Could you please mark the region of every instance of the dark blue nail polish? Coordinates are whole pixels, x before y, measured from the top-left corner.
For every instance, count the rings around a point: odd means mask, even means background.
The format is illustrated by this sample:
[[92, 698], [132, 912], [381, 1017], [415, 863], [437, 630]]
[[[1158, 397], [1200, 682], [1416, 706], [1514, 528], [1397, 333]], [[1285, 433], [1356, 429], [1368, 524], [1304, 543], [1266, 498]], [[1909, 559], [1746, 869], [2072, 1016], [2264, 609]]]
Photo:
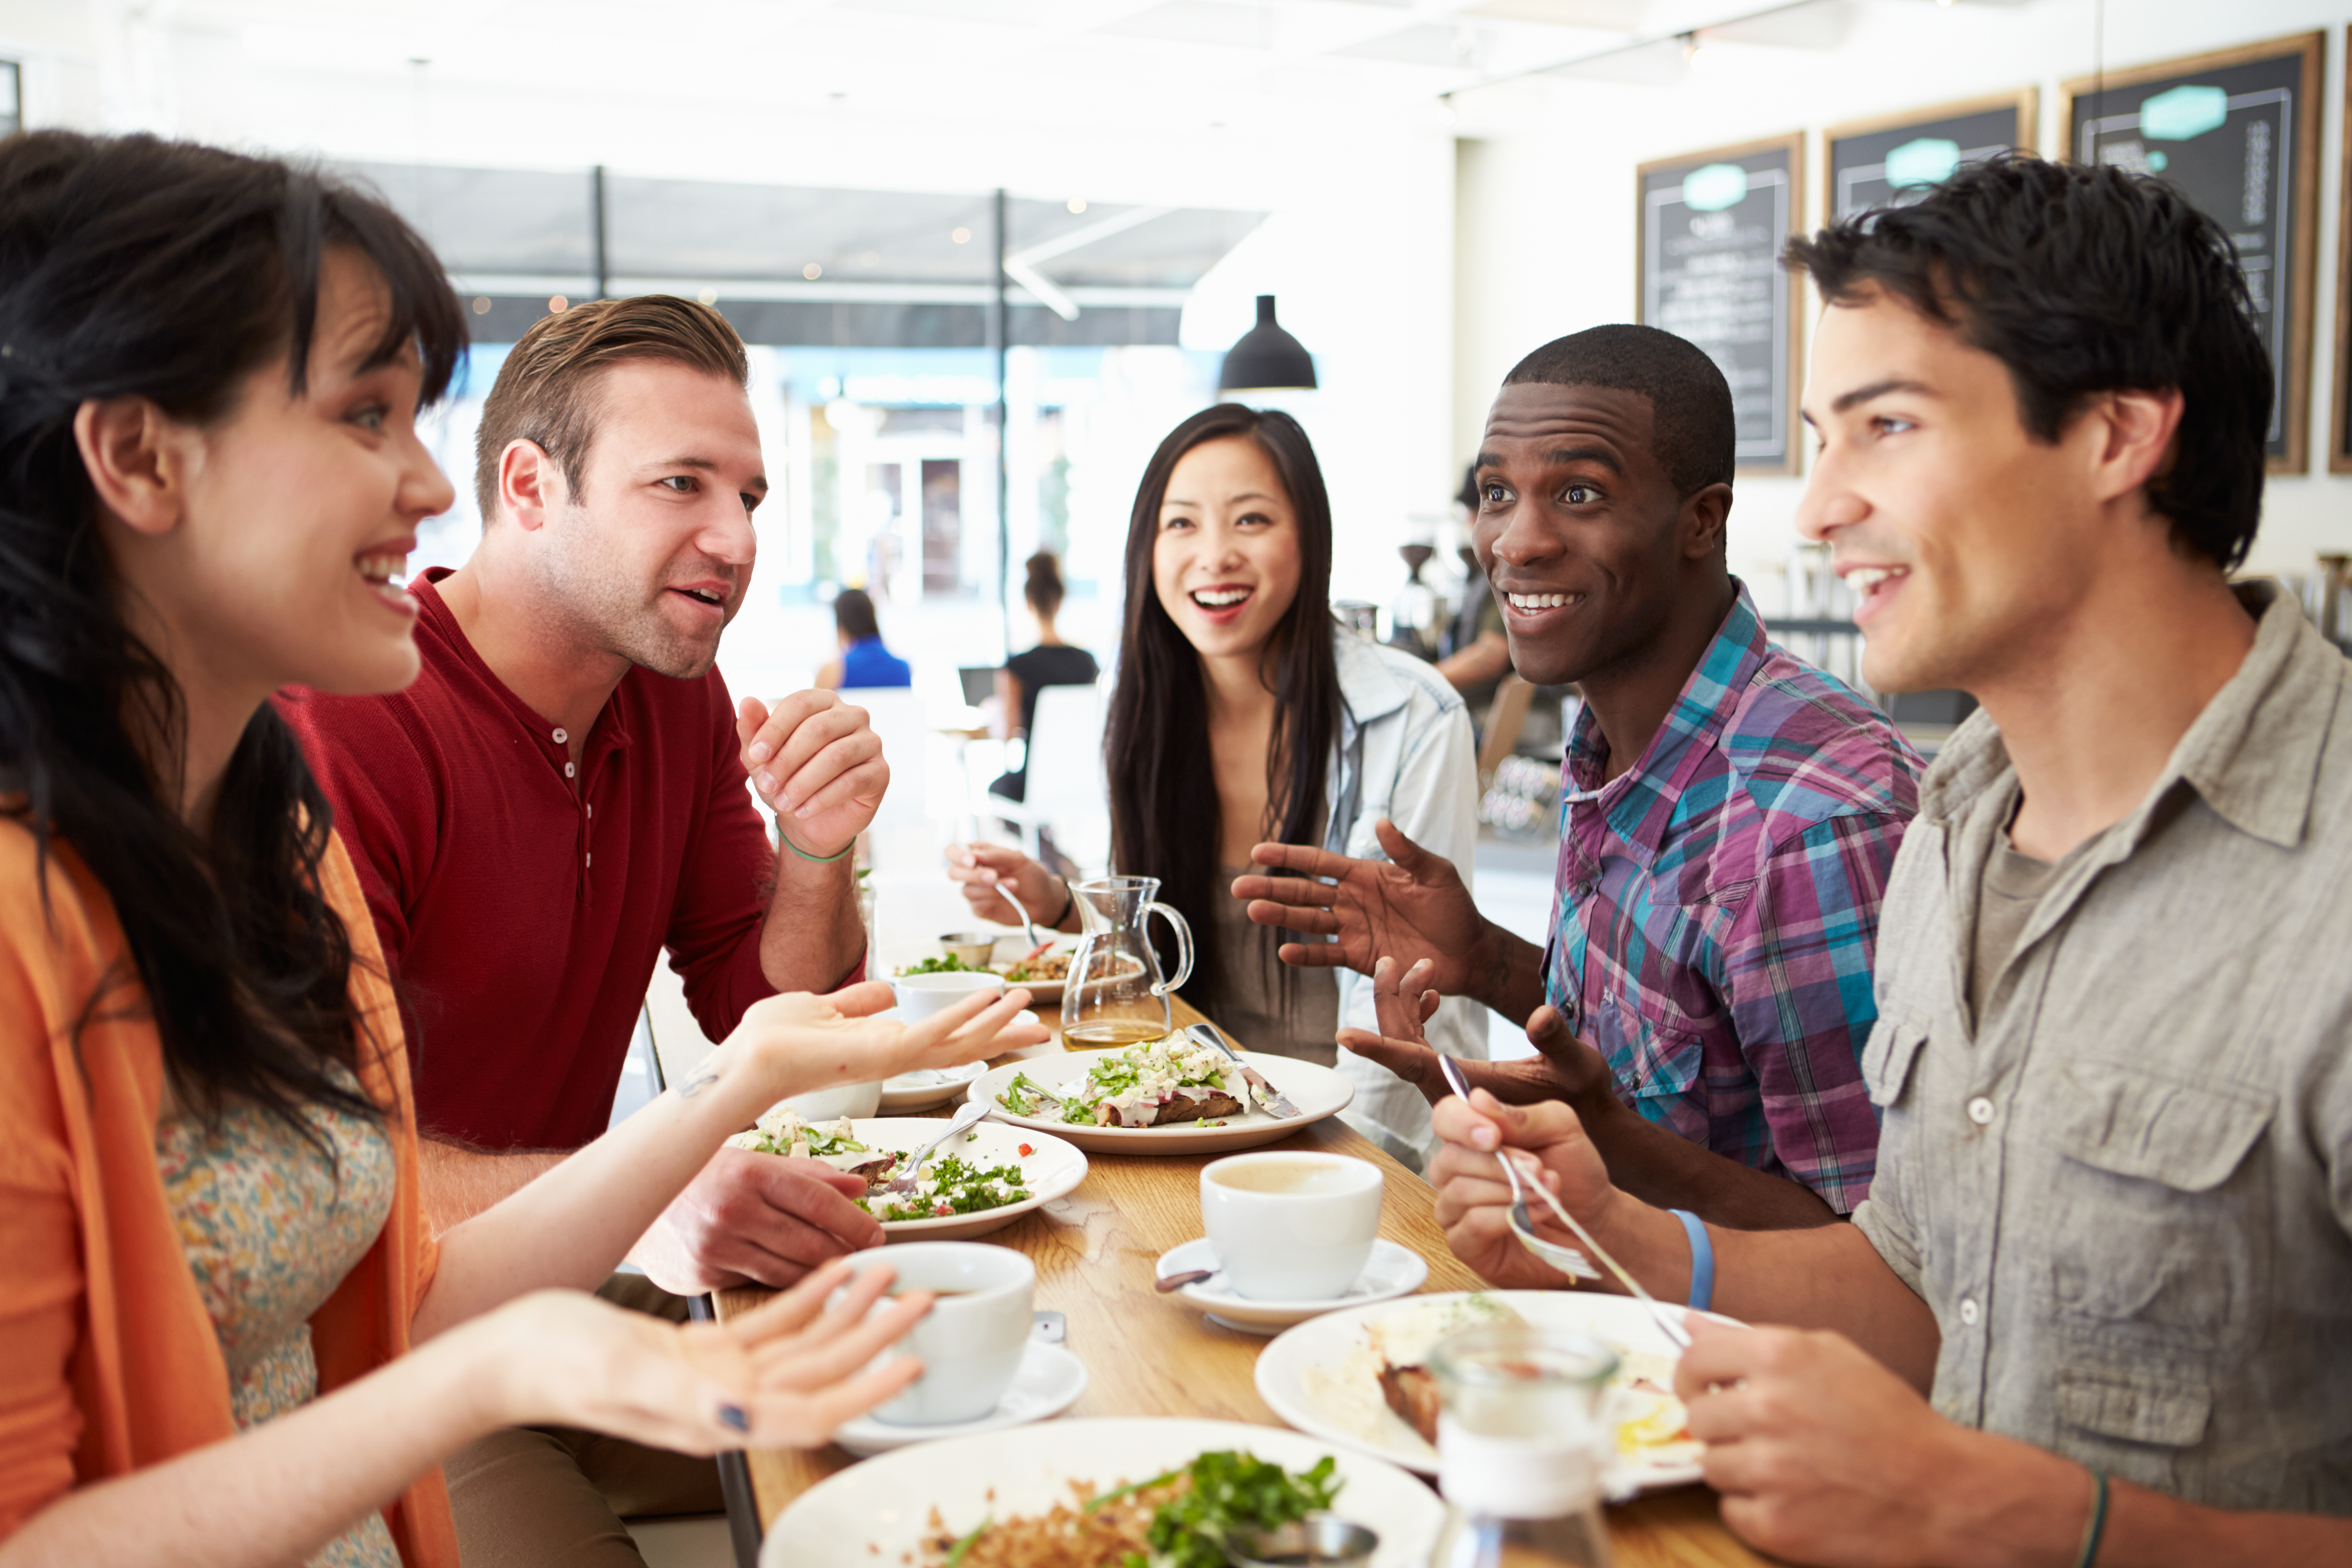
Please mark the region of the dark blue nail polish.
[[749, 1414], [740, 1406], [731, 1404], [723, 1404], [719, 1410], [719, 1417], [722, 1424], [738, 1432], [748, 1432], [750, 1425]]

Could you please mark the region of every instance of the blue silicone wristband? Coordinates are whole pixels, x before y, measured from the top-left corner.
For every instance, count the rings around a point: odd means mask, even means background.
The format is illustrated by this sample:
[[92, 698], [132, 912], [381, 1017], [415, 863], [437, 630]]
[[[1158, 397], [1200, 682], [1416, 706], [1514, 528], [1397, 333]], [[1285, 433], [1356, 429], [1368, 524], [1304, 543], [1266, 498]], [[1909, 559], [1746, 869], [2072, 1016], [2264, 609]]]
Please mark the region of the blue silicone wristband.
[[1691, 1212], [1677, 1209], [1670, 1211], [1681, 1223], [1687, 1236], [1692, 1252], [1691, 1276], [1687, 1305], [1694, 1310], [1705, 1311], [1710, 1307], [1714, 1282], [1715, 1262], [1711, 1240], [1703, 1221]]

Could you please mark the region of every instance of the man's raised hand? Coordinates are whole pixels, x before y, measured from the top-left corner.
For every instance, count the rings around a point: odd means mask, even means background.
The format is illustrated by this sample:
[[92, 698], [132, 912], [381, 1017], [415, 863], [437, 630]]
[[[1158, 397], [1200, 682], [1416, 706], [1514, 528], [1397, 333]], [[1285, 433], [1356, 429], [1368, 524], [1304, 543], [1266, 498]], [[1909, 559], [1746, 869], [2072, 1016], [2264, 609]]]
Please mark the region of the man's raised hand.
[[1302, 967], [1348, 967], [1370, 975], [1383, 955], [1407, 966], [1426, 961], [1430, 967], [1424, 987], [1448, 995], [1480, 995], [1490, 965], [1490, 931], [1452, 862], [1423, 849], [1384, 817], [1375, 826], [1388, 861], [1361, 860], [1307, 847], [1261, 842], [1251, 852], [1253, 865], [1299, 873], [1289, 878], [1254, 874], [1234, 879], [1232, 895], [1249, 901], [1248, 915], [1255, 923], [1337, 939], [1329, 943], [1285, 942], [1278, 951], [1282, 962]]
[[807, 690], [782, 699], [772, 709], [754, 697], [740, 700], [737, 715], [742, 763], [760, 797], [777, 816], [779, 828], [794, 847], [814, 857], [831, 857], [846, 848], [874, 820], [888, 784], [891, 773], [866, 710], [844, 702], [835, 691]]

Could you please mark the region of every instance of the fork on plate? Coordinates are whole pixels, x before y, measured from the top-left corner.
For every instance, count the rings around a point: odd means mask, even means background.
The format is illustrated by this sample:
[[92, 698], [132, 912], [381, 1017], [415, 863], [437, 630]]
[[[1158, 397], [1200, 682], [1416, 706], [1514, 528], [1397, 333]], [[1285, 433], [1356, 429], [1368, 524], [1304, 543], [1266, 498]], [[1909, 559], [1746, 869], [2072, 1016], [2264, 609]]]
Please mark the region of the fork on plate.
[[970, 1130], [988, 1114], [989, 1107], [985, 1100], [971, 1100], [961, 1107], [950, 1121], [944, 1131], [913, 1156], [900, 1174], [887, 1184], [887, 1190], [896, 1194], [915, 1193], [921, 1166], [938, 1148], [954, 1135]]

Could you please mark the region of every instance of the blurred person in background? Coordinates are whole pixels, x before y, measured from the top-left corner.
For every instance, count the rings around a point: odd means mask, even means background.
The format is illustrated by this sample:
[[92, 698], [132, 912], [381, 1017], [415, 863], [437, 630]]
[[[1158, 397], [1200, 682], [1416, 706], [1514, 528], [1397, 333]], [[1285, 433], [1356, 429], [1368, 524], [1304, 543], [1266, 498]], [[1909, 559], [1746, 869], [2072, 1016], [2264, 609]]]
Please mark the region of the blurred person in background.
[[859, 688], [907, 688], [912, 684], [909, 664], [889, 653], [882, 641], [873, 599], [864, 590], [843, 589], [834, 602], [839, 655], [821, 667], [814, 682], [819, 689], [833, 690]]
[[[1027, 559], [1024, 598], [1037, 626], [1037, 642], [1032, 648], [1012, 657], [996, 675], [995, 684], [1003, 739], [1027, 738], [1034, 723], [1038, 692], [1046, 686], [1091, 686], [1100, 672], [1093, 654], [1063, 642], [1055, 627], [1055, 617], [1066, 593], [1057, 561], [1050, 552], [1040, 552]], [[1014, 801], [1025, 800], [1026, 758], [1022, 768], [1005, 773], [989, 785], [992, 792]]]
[[[1338, 1027], [1376, 1026], [1370, 984], [1351, 973], [1288, 970], [1276, 958], [1274, 934], [1254, 925], [1225, 889], [1247, 868], [1250, 847], [1268, 837], [1355, 857], [1380, 854], [1373, 822], [1393, 816], [1467, 867], [1475, 843], [1476, 788], [1470, 730], [1459, 696], [1423, 660], [1349, 634], [1329, 613], [1332, 516], [1318, 463], [1304, 432], [1288, 415], [1224, 404], [1190, 416], [1160, 443], [1137, 491], [1127, 549], [1124, 629], [1105, 743], [1115, 868], [1161, 879], [1162, 895], [1201, 935], [1187, 997], [1246, 1047], [1335, 1066], [1357, 1085], [1349, 1121], [1418, 1169], [1428, 1136], [1428, 1106], [1420, 1092], [1370, 1059], [1337, 1052]], [[950, 872], [981, 918], [1017, 924], [1009, 892], [1044, 924], [1079, 929], [1069, 886], [1014, 849], [978, 843], [950, 847]], [[1486, 1017], [1475, 1005], [1454, 1001], [1439, 1008], [1425, 1031], [1436, 1049], [1483, 1060]]]
[[[355, 694], [395, 690], [418, 676], [418, 603], [389, 580], [452, 491], [416, 435], [416, 412], [444, 394], [465, 350], [463, 310], [425, 243], [379, 201], [314, 174], [195, 145], [41, 131], [0, 142], [0, 1563], [457, 1568], [459, 1547], [439, 1462], [482, 1434], [520, 1421], [554, 1421], [699, 1455], [753, 1442], [810, 1446], [908, 1384], [913, 1363], [861, 1370], [923, 1311], [918, 1296], [863, 1321], [891, 1272], [874, 1268], [829, 1309], [845, 1265], [727, 1327], [662, 1323], [586, 1295], [745, 1119], [796, 1089], [984, 1055], [1014, 998], [907, 1029], [877, 1018], [887, 987], [764, 1000], [684, 1084], [553, 1172], [436, 1237], [425, 1217], [402, 1026], [363, 890], [329, 805], [269, 695], [290, 683]], [[575, 1539], [564, 1561], [610, 1564], [616, 1554]]]
[[1619, 1184], [1693, 1215], [1746, 1226], [1823, 1224], [1853, 1209], [1870, 1191], [1879, 1126], [1864, 1086], [1860, 1054], [1877, 1014], [1869, 984], [1887, 877], [1916, 803], [1920, 761], [1885, 714], [1839, 681], [1776, 646], [1726, 555], [1737, 435], [1731, 394], [1719, 368], [1696, 345], [1652, 327], [1612, 324], [1553, 341], [1512, 369], [1490, 410], [1476, 466], [1482, 494], [1475, 542], [1506, 616], [1512, 664], [1536, 683], [1579, 682], [1585, 699], [1562, 763], [1563, 821], [1552, 931], [1540, 948], [1481, 916], [1454, 858], [1436, 855], [1400, 825], [1379, 825], [1386, 859], [1352, 859], [1288, 844], [1260, 847], [1256, 865], [1291, 873], [1243, 879], [1254, 920], [1338, 940], [1284, 945], [1286, 962], [1348, 965], [1369, 976], [1380, 1032], [1348, 1031], [1341, 1042], [1412, 1079], [1433, 1100], [1450, 1092], [1415, 1017], [1436, 995], [1474, 997], [1525, 1026], [1536, 1057], [1467, 1068], [1469, 1080], [1517, 1101], [1566, 1098], [1585, 1120]]
[[[1503, 677], [1512, 671], [1510, 651], [1502, 608], [1472, 547], [1463, 547], [1465, 577], [1463, 600], [1446, 631], [1436, 669], [1461, 693], [1476, 726], [1483, 729], [1484, 716]], [[1465, 533], [1474, 531], [1479, 509], [1479, 491], [1475, 464], [1465, 469], [1463, 485], [1454, 501]]]
[[[305, 743], [356, 866], [402, 1003], [423, 1142], [425, 1210], [437, 1228], [456, 1226], [562, 1163], [605, 1130], [655, 965], [667, 955], [705, 1035], [724, 1039], [755, 1002], [777, 991], [830, 991], [859, 977], [864, 943], [847, 851], [877, 810], [890, 774], [865, 713], [824, 691], [733, 703], [715, 663], [721, 636], [748, 593], [757, 547], [751, 514], [768, 489], [741, 342], [720, 314], [693, 300], [654, 295], [588, 302], [535, 322], [505, 360], [481, 413], [474, 480], [486, 527], [469, 561], [409, 584], [423, 673], [407, 689], [382, 696], [289, 689], [278, 707]], [[641, 1273], [616, 1273], [600, 1288], [606, 1300], [683, 1321], [688, 1296], [748, 1281], [783, 1287], [827, 1258], [880, 1242], [857, 1182], [814, 1162], [722, 1148], [629, 1250]], [[628, 1550], [617, 1516], [704, 1511], [719, 1506], [715, 1467], [570, 1428], [502, 1430], [466, 1448], [448, 1466], [461, 1538], [476, 1563], [535, 1564], [591, 1536]], [[779, 820], [773, 847], [745, 779]]]

